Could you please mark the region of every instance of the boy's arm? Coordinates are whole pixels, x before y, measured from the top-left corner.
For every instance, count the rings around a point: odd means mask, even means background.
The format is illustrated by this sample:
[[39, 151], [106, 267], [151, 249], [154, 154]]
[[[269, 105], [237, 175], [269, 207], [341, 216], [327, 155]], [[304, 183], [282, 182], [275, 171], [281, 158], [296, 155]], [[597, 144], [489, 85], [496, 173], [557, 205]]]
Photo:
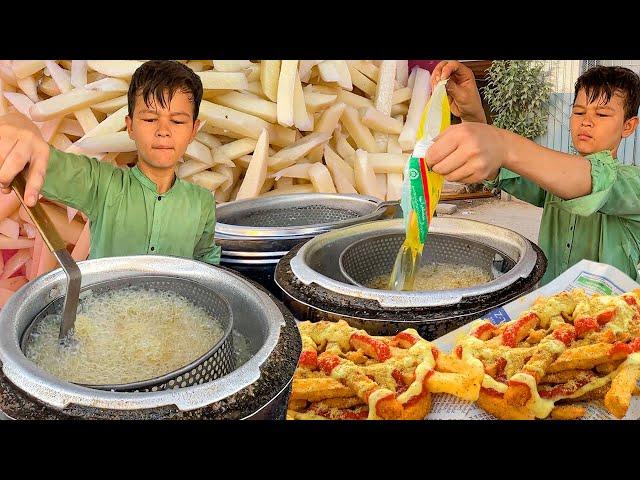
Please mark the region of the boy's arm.
[[212, 197], [211, 202], [206, 202], [205, 212], [204, 213], [205, 223], [203, 232], [194, 249], [194, 259], [211, 264], [218, 265], [220, 261], [221, 251], [221, 247], [216, 245], [214, 242], [215, 226], [216, 222], [215, 211], [215, 201]]
[[93, 221], [102, 208], [106, 187], [116, 167], [87, 156], [62, 152], [50, 146], [49, 161], [43, 186], [40, 192], [47, 198], [58, 201], [84, 212]]
[[482, 182], [485, 186], [491, 189], [498, 188], [510, 194], [523, 201], [539, 207], [543, 207], [547, 192], [533, 182], [503, 167], [497, 177], [493, 180], [489, 180]]
[[621, 165], [612, 157], [610, 151], [603, 151], [584, 157], [590, 163], [591, 169], [592, 189], [587, 195], [569, 200], [555, 200], [550, 203], [570, 213], [587, 216], [597, 212], [609, 215], [613, 215], [640, 222], [640, 168], [635, 166]]
[[505, 167], [527, 178], [544, 189], [565, 200], [581, 197], [592, 193], [591, 161], [584, 157], [560, 152], [541, 146], [530, 140], [508, 131], [495, 129], [503, 136], [506, 149], [504, 163]]
[[558, 152], [541, 146], [525, 138], [508, 131], [480, 123], [464, 123], [451, 126], [437, 137], [427, 153], [427, 163], [435, 172], [443, 174], [447, 180], [456, 182], [473, 183], [496, 177], [502, 167], [526, 178], [547, 191], [563, 199], [570, 199], [584, 196], [592, 192], [591, 165], [589, 160], [582, 157]]
[[105, 188], [115, 167], [86, 156], [65, 153], [49, 146], [42, 136], [37, 126], [28, 118], [21, 114], [13, 112], [0, 117], [0, 188], [7, 194], [14, 177], [29, 164], [25, 194], [25, 201], [30, 206], [35, 205], [39, 193], [54, 200], [58, 200], [86, 213], [93, 221], [96, 212], [100, 211], [104, 198]]

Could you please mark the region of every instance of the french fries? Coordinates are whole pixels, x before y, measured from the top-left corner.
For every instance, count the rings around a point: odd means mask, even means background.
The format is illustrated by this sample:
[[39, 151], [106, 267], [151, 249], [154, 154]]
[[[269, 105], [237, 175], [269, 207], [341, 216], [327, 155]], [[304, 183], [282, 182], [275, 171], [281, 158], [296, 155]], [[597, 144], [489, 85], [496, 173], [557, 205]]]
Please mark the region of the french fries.
[[294, 378], [291, 399], [295, 400], [318, 401], [333, 398], [353, 397], [353, 391], [348, 387], [330, 377], [322, 377], [320, 378]]
[[574, 405], [561, 405], [554, 408], [550, 415], [552, 419], [561, 420], [574, 420], [580, 418], [585, 414], [586, 410], [584, 406]]
[[256, 116], [252, 115], [204, 100], [202, 100], [200, 108], [200, 118], [207, 121], [210, 125], [234, 132], [243, 136], [253, 138], [257, 140], [263, 129], [270, 130], [270, 124], [266, 121]]
[[640, 354], [636, 353], [629, 356], [627, 360], [620, 368], [614, 378], [610, 389], [605, 396], [604, 400], [606, 408], [618, 418], [624, 417], [630, 405], [631, 398], [640, 378]]
[[[479, 321], [458, 339], [454, 350], [459, 358], [473, 357], [483, 362], [485, 374], [477, 404], [488, 412], [502, 419], [531, 419], [536, 418], [575, 419], [584, 415], [585, 408], [570, 403], [604, 399], [604, 405], [610, 413], [618, 418], [623, 418], [627, 413], [640, 376], [640, 319], [637, 314], [637, 291], [621, 295], [587, 295], [579, 289], [539, 299], [518, 317], [497, 327], [486, 321]], [[584, 318], [597, 319], [594, 329], [584, 330]]]
[[342, 321], [334, 322], [322, 321], [317, 323], [303, 322], [299, 326], [303, 340], [303, 351], [294, 378], [289, 409], [304, 416], [292, 415], [291, 418], [305, 419], [316, 418], [305, 415], [310, 413], [324, 418], [339, 419], [423, 419], [431, 409], [432, 393], [440, 391], [475, 400], [478, 396], [484, 372], [478, 365], [468, 365], [467, 360], [444, 354], [420, 337], [414, 329], [408, 329], [393, 337], [374, 337], [352, 327]]
[[213, 65], [216, 70], [223, 72], [238, 72], [243, 71], [249, 68], [254, 64], [249, 60], [213, 60]]
[[[334, 131], [337, 127], [346, 105], [342, 103], [337, 103], [328, 108], [322, 115], [316, 126], [316, 131], [326, 133], [332, 135]], [[313, 162], [319, 161], [321, 159], [323, 150], [321, 146], [318, 146], [311, 150], [308, 155], [309, 159]]]
[[279, 171], [271, 174], [269, 178], [275, 178], [277, 182], [283, 177], [292, 179], [297, 178], [310, 180], [309, 171], [312, 165], [311, 163], [299, 163], [290, 166]]

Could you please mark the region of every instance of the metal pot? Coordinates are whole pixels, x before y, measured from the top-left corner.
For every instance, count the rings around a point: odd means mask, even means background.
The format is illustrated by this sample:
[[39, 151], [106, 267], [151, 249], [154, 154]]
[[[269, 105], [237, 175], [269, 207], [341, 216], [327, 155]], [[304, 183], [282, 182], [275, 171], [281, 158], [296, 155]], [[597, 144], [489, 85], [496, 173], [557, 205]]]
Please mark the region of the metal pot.
[[415, 328], [425, 338], [434, 339], [497, 308], [534, 289], [546, 269], [546, 258], [540, 249], [525, 238], [510, 230], [470, 220], [435, 217], [430, 227], [429, 238], [425, 247], [424, 261], [450, 262], [451, 258], [466, 259], [466, 263], [480, 263], [494, 277], [488, 283], [471, 288], [424, 292], [395, 292], [365, 288], [346, 278], [340, 267], [340, 258], [346, 263], [348, 250], [359, 255], [358, 264], [361, 270], [371, 276], [381, 273], [389, 273], [399, 246], [404, 238], [403, 222], [399, 220], [377, 221], [329, 232], [291, 250], [279, 263], [276, 269], [275, 280], [283, 292], [285, 305], [301, 320], [344, 319], [354, 327], [363, 329], [374, 335], [392, 335], [406, 328]]
[[278, 296], [280, 291], [273, 281], [273, 275], [278, 261], [293, 247], [309, 240], [322, 233], [349, 226], [392, 216], [400, 212], [397, 202], [383, 202], [371, 196], [314, 193], [306, 194], [284, 195], [231, 202], [217, 206], [216, 243], [222, 247], [221, 264], [233, 269], [262, 284]]
[[0, 409], [7, 417], [36, 419], [101, 418], [117, 419], [196, 418], [205, 419], [284, 418], [289, 390], [301, 348], [301, 340], [293, 317], [280, 303], [258, 286], [227, 269], [181, 258], [157, 256], [110, 257], [79, 263], [85, 289], [100, 283], [144, 276], [175, 278], [188, 280], [213, 290], [226, 299], [233, 312], [234, 330], [249, 340], [250, 358], [230, 373], [220, 378], [194, 385], [156, 392], [118, 392], [98, 390], [66, 382], [49, 375], [26, 358], [20, 347], [21, 338], [34, 319], [48, 304], [61, 296], [65, 283], [64, 273], [59, 269], [42, 276], [22, 287], [7, 303], [0, 314]]

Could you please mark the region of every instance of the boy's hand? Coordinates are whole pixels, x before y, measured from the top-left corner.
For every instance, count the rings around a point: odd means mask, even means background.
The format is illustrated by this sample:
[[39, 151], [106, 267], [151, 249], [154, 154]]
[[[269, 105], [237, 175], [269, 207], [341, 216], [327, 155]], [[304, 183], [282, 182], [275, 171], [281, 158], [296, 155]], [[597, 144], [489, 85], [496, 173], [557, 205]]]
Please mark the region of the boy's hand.
[[487, 123], [487, 122], [473, 72], [465, 65], [457, 61], [442, 61], [435, 68], [431, 77], [432, 85], [432, 89], [443, 78], [449, 78], [446, 87], [449, 98], [452, 113], [466, 122], [474, 122]]
[[464, 123], [457, 125], [453, 125], [448, 128], [436, 138], [426, 155], [426, 162], [432, 170], [445, 176], [446, 180], [454, 182], [473, 183], [495, 178], [506, 160], [506, 152], [504, 135], [501, 130], [489, 125], [478, 123]]
[[42, 137], [36, 125], [23, 115], [15, 113], [10, 113], [0, 117], [0, 188], [4, 194], [11, 192], [11, 183], [17, 174], [29, 164], [25, 194], [25, 201], [28, 206], [34, 206], [37, 201], [39, 192], [43, 185], [49, 158], [49, 147]]

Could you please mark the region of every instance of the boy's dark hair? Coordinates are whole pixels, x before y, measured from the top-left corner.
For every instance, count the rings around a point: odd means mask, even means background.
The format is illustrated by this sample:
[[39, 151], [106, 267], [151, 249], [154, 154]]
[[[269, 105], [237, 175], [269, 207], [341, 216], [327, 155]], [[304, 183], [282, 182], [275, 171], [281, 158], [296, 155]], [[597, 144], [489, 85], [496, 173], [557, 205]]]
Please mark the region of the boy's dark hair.
[[640, 77], [630, 69], [618, 66], [597, 66], [589, 69], [578, 78], [575, 85], [575, 98], [580, 90], [584, 88], [589, 104], [604, 95], [605, 102], [609, 102], [616, 90], [622, 91], [624, 98], [624, 121], [637, 115], [640, 104]]
[[[159, 102], [162, 107], [166, 108], [176, 91], [181, 91], [189, 96], [194, 104], [193, 121], [197, 119], [203, 92], [203, 87], [200, 78], [188, 67], [180, 62], [168, 60], [153, 60], [143, 63], [134, 73], [128, 91], [128, 103], [129, 117], [133, 118], [136, 96], [141, 94], [145, 104], [149, 105], [152, 98]], [[164, 99], [166, 94], [169, 99]]]

